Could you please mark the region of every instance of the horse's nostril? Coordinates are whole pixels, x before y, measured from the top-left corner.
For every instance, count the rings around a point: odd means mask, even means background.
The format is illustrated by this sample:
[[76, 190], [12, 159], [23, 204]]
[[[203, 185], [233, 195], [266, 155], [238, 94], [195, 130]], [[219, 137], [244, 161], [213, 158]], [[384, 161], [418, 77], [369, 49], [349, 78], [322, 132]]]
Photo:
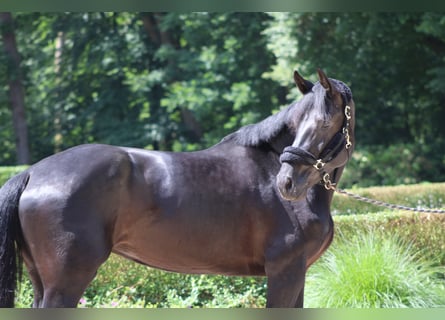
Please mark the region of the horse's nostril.
[[285, 180], [285, 184], [284, 186], [287, 191], [291, 190], [293, 185], [292, 180], [290, 177], [286, 177]]

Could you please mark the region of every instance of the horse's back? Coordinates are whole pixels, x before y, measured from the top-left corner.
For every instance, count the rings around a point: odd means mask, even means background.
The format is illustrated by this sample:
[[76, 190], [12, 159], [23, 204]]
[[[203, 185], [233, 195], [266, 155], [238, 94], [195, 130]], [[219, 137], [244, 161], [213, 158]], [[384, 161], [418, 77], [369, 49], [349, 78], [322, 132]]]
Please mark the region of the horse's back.
[[21, 212], [28, 208], [39, 207], [51, 203], [58, 208], [65, 208], [69, 205], [74, 205], [77, 198], [79, 201], [78, 205], [82, 206], [80, 202], [94, 204], [97, 197], [97, 203], [109, 191], [116, 187], [125, 180], [131, 169], [131, 164], [126, 152], [117, 147], [102, 145], [82, 145], [51, 156], [40, 161], [28, 169], [30, 177], [27, 187], [21, 198], [20, 204]]

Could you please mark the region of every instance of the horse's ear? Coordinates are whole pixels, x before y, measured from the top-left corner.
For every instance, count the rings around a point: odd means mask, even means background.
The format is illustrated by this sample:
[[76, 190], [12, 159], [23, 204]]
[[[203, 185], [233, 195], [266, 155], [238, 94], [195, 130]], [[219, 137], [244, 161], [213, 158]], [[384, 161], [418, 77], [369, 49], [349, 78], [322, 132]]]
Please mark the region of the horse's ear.
[[313, 87], [313, 83], [309, 81], [304, 79], [297, 71], [298, 70], [294, 70], [294, 76], [293, 74], [295, 84], [299, 89], [302, 94], [305, 94], [311, 91], [312, 87]]
[[337, 106], [341, 106], [342, 104], [342, 99], [341, 94], [332, 83], [326, 75], [321, 69], [318, 69], [317, 71], [320, 83], [325, 89], [330, 97], [331, 97]]
[[320, 69], [317, 70], [317, 71], [320, 83], [325, 89], [326, 91], [331, 92], [332, 88], [332, 86], [328, 78], [324, 72]]

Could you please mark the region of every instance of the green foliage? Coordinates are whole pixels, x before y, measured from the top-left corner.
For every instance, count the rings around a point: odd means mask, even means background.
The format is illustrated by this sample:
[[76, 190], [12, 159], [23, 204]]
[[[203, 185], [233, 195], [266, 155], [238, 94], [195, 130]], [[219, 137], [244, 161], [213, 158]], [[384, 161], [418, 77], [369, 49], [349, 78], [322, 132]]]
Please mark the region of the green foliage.
[[445, 158], [443, 158], [443, 153], [437, 151], [442, 148], [438, 145], [396, 144], [388, 146], [369, 146], [354, 151], [352, 158], [348, 164], [342, 177], [340, 183], [342, 187], [363, 187], [385, 185], [394, 185], [418, 183], [423, 181], [438, 182], [445, 180]]
[[195, 275], [186, 275], [168, 272], [149, 268], [124, 259], [113, 254], [110, 259], [101, 267], [96, 278], [87, 290], [82, 302], [86, 306], [121, 306], [121, 301], [133, 306], [156, 307], [185, 307], [246, 306], [258, 306], [264, 303], [265, 286], [263, 278], [251, 278]]
[[[162, 99], [161, 104], [177, 127], [175, 151], [190, 150], [209, 146], [217, 142], [225, 135], [243, 125], [260, 120], [271, 112], [275, 83], [261, 76], [274, 64], [274, 57], [266, 48], [267, 39], [262, 33], [265, 24], [269, 19], [268, 15], [260, 13], [251, 14], [247, 16], [237, 13], [227, 14], [195, 13], [188, 16], [182, 14], [180, 18], [184, 23], [183, 36], [181, 40], [184, 59], [180, 58], [181, 77], [174, 79]], [[250, 43], [249, 48], [244, 47], [241, 43]], [[252, 64], [253, 59], [259, 62]]]
[[430, 86], [439, 82], [437, 67], [444, 65], [440, 52], [444, 49], [443, 34], [438, 31], [443, 19], [439, 14], [433, 15], [426, 13], [306, 13], [295, 19], [294, 35], [305, 34], [299, 40], [299, 58], [307, 62], [308, 71], [320, 66], [326, 66], [326, 71], [349, 83], [354, 94], [357, 106], [357, 126], [362, 129], [357, 131], [357, 140], [362, 144], [370, 144], [389, 145], [395, 143], [415, 142], [429, 144], [444, 133], [444, 128], [438, 124], [445, 115], [442, 106], [443, 96], [432, 91]]
[[379, 234], [376, 230], [369, 230], [368, 232], [360, 233], [353, 237], [346, 238], [342, 237], [310, 270], [307, 277], [306, 290], [306, 304], [310, 307], [321, 307], [336, 308], [340, 307], [369, 308], [381, 307], [390, 308], [413, 307], [445, 307], [445, 287], [441, 281], [437, 279], [434, 268], [426, 261], [421, 258], [422, 253], [415, 250], [408, 244], [388, 233]]
[[0, 166], [0, 186], [2, 186], [8, 179], [17, 174], [23, 171], [28, 167], [24, 165], [20, 165], [22, 166], [18, 166], [4, 167]]
[[19, 285], [18, 291], [16, 297], [15, 307], [18, 308], [28, 308], [32, 307], [34, 294], [32, 284], [28, 275], [28, 274], [25, 267], [22, 278], [22, 282]]
[[[261, 77], [274, 63], [274, 55], [266, 48], [267, 40], [262, 32], [270, 16], [263, 13], [140, 13], [20, 13], [15, 16], [17, 23], [16, 33], [25, 71], [27, 111], [34, 161], [77, 144], [94, 142], [178, 151], [207, 147], [241, 125], [259, 120], [269, 114], [273, 104], [275, 83]], [[13, 164], [14, 147], [11, 126], [0, 127], [0, 136], [5, 143], [0, 146], [0, 163]], [[7, 124], [10, 118], [6, 96], [0, 95], [0, 118]], [[4, 76], [0, 70], [0, 79]]]
[[[99, 307], [129, 307], [133, 308], [142, 307], [148, 308], [175, 307], [263, 307], [265, 303], [265, 293], [266, 289], [265, 278], [188, 275], [166, 272], [141, 265], [112, 254], [105, 264], [100, 268], [96, 277], [87, 289], [78, 306], [82, 308]], [[16, 302], [16, 307], [28, 307], [32, 306], [33, 294], [31, 283], [26, 272], [20, 288], [18, 298]]]
[[[445, 80], [445, 72], [442, 53], [445, 49], [444, 19], [440, 13], [349, 13], [211, 13], [207, 12], [183, 13], [86, 13], [15, 13], [17, 45], [22, 58], [27, 115], [33, 161], [78, 144], [96, 142], [163, 150], [188, 151], [207, 147], [242, 125], [258, 121], [300, 96], [292, 81], [292, 69], [297, 67], [301, 74], [316, 80], [315, 69], [321, 67], [330, 75], [346, 82], [352, 88], [357, 108], [357, 148], [345, 186], [362, 186], [445, 180], [445, 129], [441, 121], [445, 117], [443, 84]], [[4, 53], [0, 51], [0, 82], [5, 90], [0, 90], [0, 163], [12, 165], [16, 162], [14, 138], [6, 84], [8, 80], [8, 62]]]
[[[445, 145], [445, 128], [441, 123], [445, 117], [443, 82], [444, 78], [442, 53], [445, 48], [443, 28], [443, 16], [435, 13], [305, 13], [295, 15], [293, 31], [298, 41], [297, 61], [305, 61], [304, 69], [311, 73], [316, 68], [322, 66], [328, 74], [332, 74], [348, 83], [351, 87], [357, 107], [356, 120], [356, 132], [357, 150], [370, 160], [363, 169], [369, 171], [366, 175], [359, 172], [362, 168], [358, 165], [354, 167], [356, 174], [369, 180], [360, 185], [400, 183], [407, 179], [411, 182], [444, 181]], [[384, 171], [374, 174], [379, 169]], [[403, 165], [407, 170], [403, 172]]]

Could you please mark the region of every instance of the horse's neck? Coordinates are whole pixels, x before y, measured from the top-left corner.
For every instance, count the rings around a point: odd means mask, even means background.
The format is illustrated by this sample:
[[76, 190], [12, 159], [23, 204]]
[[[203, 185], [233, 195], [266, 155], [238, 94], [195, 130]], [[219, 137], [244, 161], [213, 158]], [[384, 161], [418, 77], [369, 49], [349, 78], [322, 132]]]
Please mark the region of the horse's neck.
[[292, 143], [294, 138], [287, 130], [280, 133], [280, 134], [275, 137], [268, 143], [272, 150], [274, 150], [279, 156], [282, 153], [284, 148], [288, 146], [292, 145]]

